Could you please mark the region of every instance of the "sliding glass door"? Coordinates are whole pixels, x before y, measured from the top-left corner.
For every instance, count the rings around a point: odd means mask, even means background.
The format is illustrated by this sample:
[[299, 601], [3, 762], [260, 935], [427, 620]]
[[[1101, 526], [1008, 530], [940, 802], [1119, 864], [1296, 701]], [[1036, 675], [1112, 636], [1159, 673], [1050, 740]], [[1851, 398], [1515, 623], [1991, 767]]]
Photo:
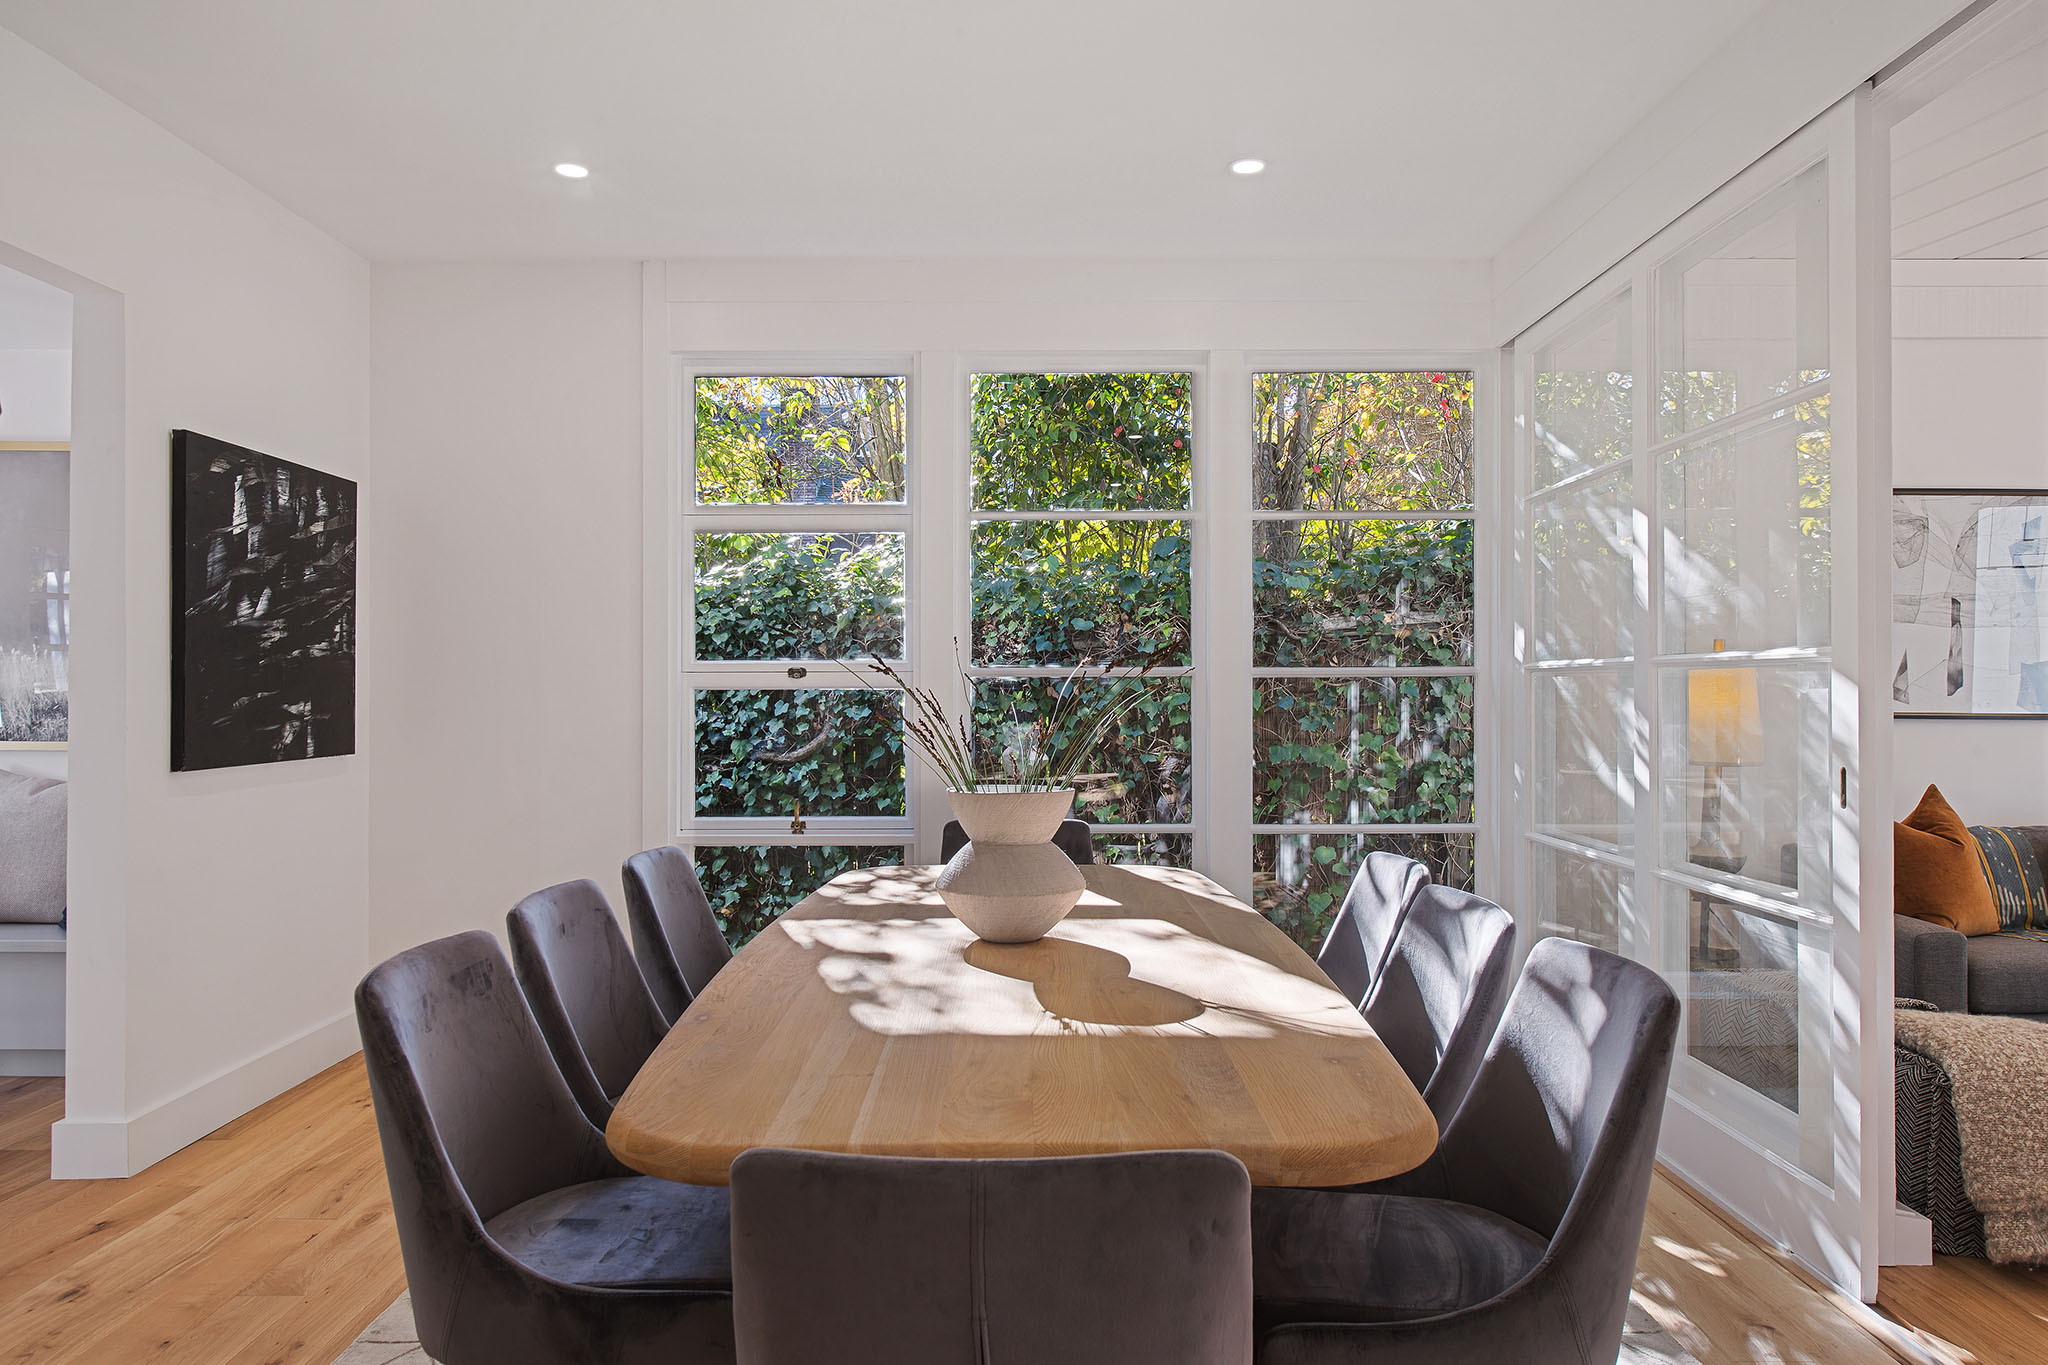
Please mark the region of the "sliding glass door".
[[1859, 685], [1882, 670], [1863, 656], [1885, 618], [1866, 540], [1879, 526], [1857, 495], [1888, 481], [1877, 386], [1887, 320], [1883, 272], [1857, 232], [1876, 171], [1858, 96], [1780, 147], [1517, 342], [1521, 601], [1522, 903], [1530, 931], [1589, 940], [1655, 966], [1681, 995], [1685, 1013], [1663, 1142], [1665, 1161], [1848, 1290], [1875, 1291], [1876, 1218], [1889, 1209], [1889, 1076], [1865, 1060], [1890, 1044], [1871, 1027], [1890, 992], [1876, 972], [1889, 938], [1889, 899], [1860, 895], [1887, 876], [1889, 845], [1864, 849], [1856, 821], [1864, 789], [1883, 806], [1888, 785], [1872, 781], [1873, 733]]

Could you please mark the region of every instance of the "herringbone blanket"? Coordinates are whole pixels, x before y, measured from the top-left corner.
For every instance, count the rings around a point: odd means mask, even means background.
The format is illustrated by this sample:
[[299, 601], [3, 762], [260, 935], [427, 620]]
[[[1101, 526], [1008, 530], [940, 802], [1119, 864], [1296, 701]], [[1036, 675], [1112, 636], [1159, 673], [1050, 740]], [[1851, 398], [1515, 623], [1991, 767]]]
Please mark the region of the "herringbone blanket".
[[1926, 1012], [1906, 1009], [1895, 1011], [1896, 1042], [1938, 1063], [1950, 1078], [1958, 1127], [1963, 1185], [1971, 1203], [1983, 1214], [1987, 1255], [1997, 1263], [2048, 1264], [2048, 1141], [2048, 1024], [2000, 1016]]

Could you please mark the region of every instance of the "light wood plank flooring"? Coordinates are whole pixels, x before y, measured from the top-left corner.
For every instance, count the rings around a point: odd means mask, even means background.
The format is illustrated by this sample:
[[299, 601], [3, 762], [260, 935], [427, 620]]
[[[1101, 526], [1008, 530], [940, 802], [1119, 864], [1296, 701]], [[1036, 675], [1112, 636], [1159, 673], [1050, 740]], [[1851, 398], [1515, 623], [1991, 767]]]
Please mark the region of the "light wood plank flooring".
[[208, 1365], [326, 1365], [403, 1289], [403, 1276], [361, 1060], [351, 1058], [127, 1181], [49, 1181], [49, 1125], [61, 1116], [61, 1080], [0, 1079], [0, 1361], [204, 1362]]
[[1878, 1304], [1885, 1312], [1951, 1349], [1957, 1358], [1982, 1365], [2037, 1365], [2048, 1360], [2048, 1270], [1995, 1266], [1979, 1259], [1937, 1256], [1932, 1267], [1888, 1267], [1881, 1272]]
[[[48, 1179], [48, 1126], [61, 1115], [61, 1081], [0, 1078], [0, 1361], [203, 1362], [207, 1365], [326, 1365], [399, 1295], [403, 1277], [360, 1058], [338, 1065], [128, 1181], [53, 1182]], [[1759, 1361], [1890, 1365], [1896, 1358], [1842, 1309], [1662, 1175], [1653, 1191], [1636, 1278], [1636, 1303], [1704, 1365]]]

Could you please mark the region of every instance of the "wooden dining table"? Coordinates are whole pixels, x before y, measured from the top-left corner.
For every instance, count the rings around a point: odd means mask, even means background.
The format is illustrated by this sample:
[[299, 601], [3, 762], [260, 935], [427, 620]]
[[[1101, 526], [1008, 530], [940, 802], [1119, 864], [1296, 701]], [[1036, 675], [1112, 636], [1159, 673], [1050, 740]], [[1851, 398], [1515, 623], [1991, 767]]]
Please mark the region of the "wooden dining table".
[[1042, 940], [1009, 946], [981, 941], [948, 912], [931, 886], [937, 867], [894, 867], [844, 873], [781, 916], [735, 956], [685, 1012], [620, 1099], [606, 1131], [611, 1150], [630, 1168], [679, 1182], [722, 1185], [740, 1152], [765, 1146], [901, 1156], [1001, 1158], [1195, 1148], [1227, 1150], [1244, 1162], [1255, 1185], [1302, 1186], [1365, 1182], [1414, 1168], [1432, 1152], [1438, 1132], [1428, 1107], [1360, 1012], [1281, 930], [1204, 876], [1177, 868], [1085, 866], [1087, 889], [1076, 908]]

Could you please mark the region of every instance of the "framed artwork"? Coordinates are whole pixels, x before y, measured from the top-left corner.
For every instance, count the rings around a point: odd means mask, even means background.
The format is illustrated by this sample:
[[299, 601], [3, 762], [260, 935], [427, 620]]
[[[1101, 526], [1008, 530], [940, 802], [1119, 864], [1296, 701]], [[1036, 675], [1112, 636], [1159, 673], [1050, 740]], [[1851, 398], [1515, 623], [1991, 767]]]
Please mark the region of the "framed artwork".
[[351, 754], [355, 751], [356, 483], [191, 431], [172, 433], [172, 767], [179, 772]]
[[1893, 504], [1894, 564], [1892, 634], [1894, 715], [1902, 717], [2048, 717], [2048, 491], [1898, 489]]
[[0, 748], [58, 748], [68, 744], [68, 656], [70, 575], [68, 545], [69, 451], [62, 442], [40, 447], [12, 442], [0, 447]]

